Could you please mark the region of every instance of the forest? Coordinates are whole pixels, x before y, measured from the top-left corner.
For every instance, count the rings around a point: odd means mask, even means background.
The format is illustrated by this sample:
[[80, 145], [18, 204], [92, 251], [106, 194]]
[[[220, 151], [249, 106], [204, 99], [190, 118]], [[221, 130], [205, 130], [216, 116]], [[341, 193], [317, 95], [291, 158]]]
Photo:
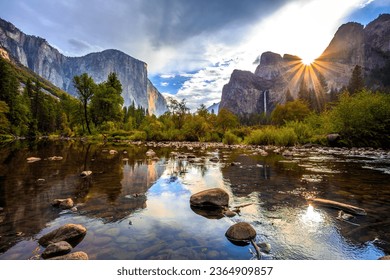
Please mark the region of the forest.
[[390, 95], [384, 90], [373, 91], [365, 88], [365, 83], [360, 66], [355, 67], [348, 87], [338, 91], [328, 90], [327, 98], [313, 98], [314, 93], [302, 83], [297, 100], [288, 97], [286, 103], [277, 105], [271, 114], [239, 117], [222, 108], [217, 115], [210, 113], [202, 103], [193, 114], [186, 105], [186, 100], [177, 100], [172, 98], [168, 100], [168, 111], [161, 116], [149, 115], [147, 109], [133, 105], [127, 107], [123, 106], [122, 86], [116, 74], [110, 73], [105, 82], [98, 84], [86, 73], [74, 77], [73, 84], [77, 92], [76, 98], [56, 88], [52, 88], [42, 79], [23, 68], [0, 58], [0, 136], [4, 141], [22, 137], [28, 138], [47, 137], [56, 139], [61, 138], [83, 137], [89, 139], [116, 141], [185, 141], [222, 142], [226, 144], [244, 144], [289, 146], [310, 143], [329, 145], [327, 135], [336, 133], [339, 137], [338, 145], [362, 147], [390, 148]]

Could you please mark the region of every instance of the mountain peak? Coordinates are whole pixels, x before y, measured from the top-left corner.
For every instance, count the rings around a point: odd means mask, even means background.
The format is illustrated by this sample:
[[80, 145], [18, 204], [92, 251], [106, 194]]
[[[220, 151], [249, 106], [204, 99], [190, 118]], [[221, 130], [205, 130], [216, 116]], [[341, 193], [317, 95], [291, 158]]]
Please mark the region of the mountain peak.
[[124, 106], [129, 106], [134, 102], [135, 105], [148, 110], [150, 114], [160, 114], [166, 110], [166, 102], [162, 95], [152, 86], [147, 76], [147, 64], [130, 56], [119, 50], [114, 49], [110, 49], [99, 52], [91, 53], [81, 57], [67, 57], [54, 48], [44, 39], [34, 36], [26, 35], [18, 29], [11, 23], [4, 20], [0, 19], [0, 44], [15, 60], [49, 81], [55, 85], [71, 94], [75, 94], [75, 90], [72, 82], [74, 76], [86, 73], [93, 78], [96, 83], [100, 83], [106, 80], [110, 73], [115, 72], [122, 85], [123, 90], [122, 95], [124, 99]]

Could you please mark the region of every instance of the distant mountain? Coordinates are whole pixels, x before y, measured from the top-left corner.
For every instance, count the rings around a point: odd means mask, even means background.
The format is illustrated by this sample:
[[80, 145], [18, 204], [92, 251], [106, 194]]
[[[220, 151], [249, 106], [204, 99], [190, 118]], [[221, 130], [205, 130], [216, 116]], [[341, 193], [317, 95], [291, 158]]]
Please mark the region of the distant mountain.
[[291, 55], [282, 55], [270, 52], [266, 52], [261, 55], [260, 63], [255, 72], [233, 70], [229, 83], [224, 86], [222, 93], [220, 108], [226, 108], [234, 113], [242, 116], [254, 113], [260, 114], [270, 112], [275, 105], [286, 101], [286, 92], [290, 93], [296, 99], [302, 83], [306, 84], [308, 90], [315, 92], [317, 97], [322, 94], [324, 99], [333, 90], [339, 90], [348, 85], [354, 67], [358, 65], [362, 67], [366, 83], [371, 88], [389, 87], [390, 63], [390, 14], [383, 14], [365, 27], [358, 23], [348, 23], [341, 26], [322, 55], [309, 66], [305, 66], [299, 57]]
[[207, 110], [209, 113], [218, 114], [220, 102], [216, 103], [214, 103], [210, 106], [207, 109]]
[[165, 99], [150, 82], [147, 76], [147, 64], [128, 55], [118, 50], [107, 50], [96, 53], [92, 53], [82, 57], [67, 57], [63, 55], [56, 49], [49, 45], [46, 40], [35, 36], [26, 35], [18, 29], [12, 24], [4, 20], [0, 19], [0, 46], [8, 52], [16, 61], [29, 68], [42, 77], [69, 93], [75, 95], [75, 90], [73, 86], [72, 80], [75, 75], [80, 75], [87, 72], [97, 84], [106, 80], [109, 73], [115, 72], [122, 84], [123, 91], [124, 105], [129, 107], [133, 102], [137, 106], [141, 106], [148, 109], [149, 113], [159, 115], [167, 110]]

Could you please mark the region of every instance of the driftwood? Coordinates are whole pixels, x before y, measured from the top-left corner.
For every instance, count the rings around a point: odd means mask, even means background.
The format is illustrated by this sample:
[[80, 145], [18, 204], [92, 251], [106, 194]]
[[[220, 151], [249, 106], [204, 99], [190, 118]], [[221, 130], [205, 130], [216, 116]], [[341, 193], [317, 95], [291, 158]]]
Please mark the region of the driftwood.
[[314, 198], [316, 199], [309, 199], [308, 201], [311, 203], [322, 206], [327, 207], [338, 209], [345, 211], [345, 212], [357, 215], [367, 215], [366, 211], [364, 209], [354, 206], [347, 204], [342, 203], [330, 200], [318, 198]]
[[244, 204], [232, 207], [235, 209], [232, 211], [237, 212], [238, 211], [239, 213], [241, 207], [242, 208], [252, 205], [254, 203], [246, 203], [248, 204]]

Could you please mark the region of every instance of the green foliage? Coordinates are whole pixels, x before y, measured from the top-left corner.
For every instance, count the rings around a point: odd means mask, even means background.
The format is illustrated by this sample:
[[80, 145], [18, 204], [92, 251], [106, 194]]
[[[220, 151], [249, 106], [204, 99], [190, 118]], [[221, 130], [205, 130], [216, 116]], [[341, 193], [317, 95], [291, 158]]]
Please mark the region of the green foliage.
[[73, 80], [73, 84], [76, 89], [79, 99], [83, 105], [84, 119], [88, 131], [91, 135], [91, 131], [89, 121], [88, 105], [94, 93], [96, 86], [96, 85], [91, 77], [86, 73], [83, 74], [79, 76], [74, 76]]
[[115, 122], [120, 122], [124, 116], [124, 112], [122, 108], [124, 101], [121, 95], [122, 91], [122, 86], [115, 73], [110, 73], [106, 82], [100, 84], [95, 88], [95, 92], [91, 98], [90, 110], [93, 121], [96, 127], [98, 127], [108, 121]]
[[306, 102], [303, 101], [299, 99], [294, 101], [290, 102], [285, 103], [287, 104], [281, 105], [282, 104], [277, 105], [273, 112], [271, 114], [271, 120], [273, 124], [278, 125], [282, 125], [287, 122], [292, 121], [301, 121], [305, 119], [310, 113], [310, 110]]
[[239, 121], [236, 115], [224, 108], [219, 111], [216, 121], [216, 126], [223, 132], [225, 132], [229, 129], [233, 129], [239, 126]]
[[8, 132], [10, 124], [7, 118], [6, 114], [9, 113], [9, 108], [5, 101], [0, 101], [0, 134], [3, 134]]
[[269, 145], [290, 146], [294, 145], [298, 142], [298, 138], [293, 128], [289, 127], [282, 127], [278, 128], [271, 126], [267, 126], [263, 128], [255, 130], [245, 139], [246, 143], [254, 145]]
[[222, 142], [225, 144], [231, 145], [238, 144], [241, 142], [241, 139], [232, 132], [229, 129], [224, 135]]
[[347, 145], [352, 146], [388, 147], [390, 147], [390, 96], [385, 94], [375, 93], [365, 90], [364, 90], [352, 96], [345, 92], [340, 98], [339, 102], [332, 110], [330, 113], [333, 125], [333, 130], [341, 135], [343, 140]]
[[362, 68], [360, 65], [356, 65], [353, 70], [348, 86], [348, 90], [350, 94], [354, 94], [364, 89], [365, 85], [364, 79], [363, 77]]

